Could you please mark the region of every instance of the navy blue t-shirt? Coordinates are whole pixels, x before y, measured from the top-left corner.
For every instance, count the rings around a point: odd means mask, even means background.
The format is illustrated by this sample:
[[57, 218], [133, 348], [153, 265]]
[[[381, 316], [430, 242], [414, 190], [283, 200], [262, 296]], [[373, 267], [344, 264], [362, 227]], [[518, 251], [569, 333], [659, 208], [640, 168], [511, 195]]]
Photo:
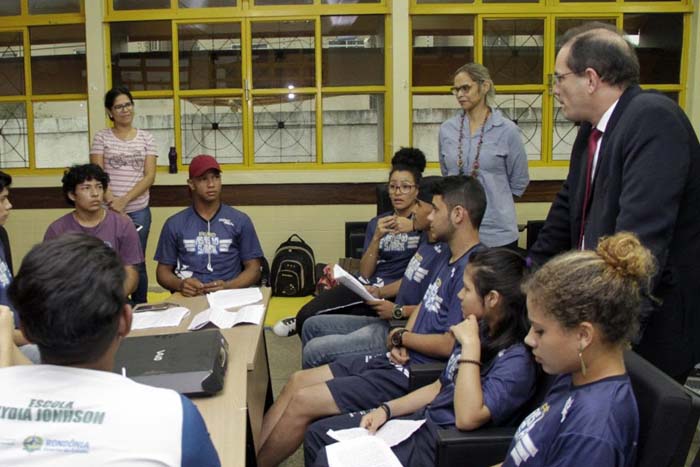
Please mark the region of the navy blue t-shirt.
[[205, 283], [217, 280], [231, 280], [238, 276], [242, 270], [242, 262], [263, 257], [263, 253], [252, 221], [246, 214], [232, 207], [222, 204], [219, 210], [210, 221], [206, 221], [191, 207], [171, 216], [166, 222], [162, 229], [154, 259], [163, 264], [175, 266], [174, 273], [181, 278], [193, 277]]
[[450, 258], [450, 251], [447, 244], [440, 242], [431, 244], [424, 241], [409, 262], [405, 270], [400, 287], [397, 294], [395, 303], [399, 305], [415, 305], [419, 304], [431, 279], [435, 272], [441, 268]]
[[[518, 343], [500, 351], [494, 358], [490, 365], [482, 371], [481, 383], [484, 405], [489, 409], [491, 416], [491, 423], [497, 426], [507, 423], [514, 415], [534, 394], [536, 378], [536, 366], [530, 352], [523, 343]], [[452, 427], [455, 423], [454, 394], [457, 375], [459, 368], [458, 360], [461, 356], [461, 346], [458, 342], [447, 364], [440, 377], [441, 390], [427, 408], [425, 417], [441, 427]]]
[[572, 384], [571, 376], [567, 374], [557, 377], [543, 404], [523, 421], [516, 433], [503, 466], [507, 467], [572, 466], [633, 467], [635, 463], [639, 421], [637, 405], [628, 376], [624, 375], [607, 378], [586, 385], [576, 386]]
[[[455, 261], [451, 263], [443, 263], [443, 267], [435, 274], [422, 299], [420, 310], [411, 332], [423, 334], [439, 334], [447, 332], [451, 326], [455, 325], [463, 320], [461, 308], [461, 302], [457, 296], [463, 285], [463, 274], [471, 256], [474, 252], [484, 249], [481, 244], [477, 244]], [[434, 362], [439, 360], [409, 349], [410, 363], [415, 364]]]
[[[379, 241], [379, 252], [376, 267], [373, 275], [369, 278], [365, 278], [372, 284], [388, 284], [401, 279], [408, 263], [418, 248], [422, 238], [421, 232], [415, 231], [406, 233], [390, 234], [384, 235]], [[371, 219], [368, 224], [365, 235], [365, 239], [363, 249], [363, 255], [369, 246], [376, 230], [379, 219], [385, 217], [393, 215], [393, 212], [386, 212]]]
[[4, 248], [0, 241], [0, 305], [8, 306], [13, 312], [15, 324], [16, 328], [18, 325], [18, 316], [11, 305], [8, 295], [8, 289], [12, 280], [12, 273], [7, 263]]

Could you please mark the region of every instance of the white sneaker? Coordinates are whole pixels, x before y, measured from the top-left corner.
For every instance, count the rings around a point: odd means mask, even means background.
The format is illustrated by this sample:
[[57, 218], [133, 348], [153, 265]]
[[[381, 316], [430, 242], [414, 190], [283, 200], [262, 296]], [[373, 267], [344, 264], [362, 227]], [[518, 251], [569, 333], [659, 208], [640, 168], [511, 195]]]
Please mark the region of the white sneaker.
[[282, 337], [288, 337], [297, 334], [296, 325], [296, 317], [289, 317], [284, 319], [279, 320], [273, 327], [273, 331], [277, 336]]

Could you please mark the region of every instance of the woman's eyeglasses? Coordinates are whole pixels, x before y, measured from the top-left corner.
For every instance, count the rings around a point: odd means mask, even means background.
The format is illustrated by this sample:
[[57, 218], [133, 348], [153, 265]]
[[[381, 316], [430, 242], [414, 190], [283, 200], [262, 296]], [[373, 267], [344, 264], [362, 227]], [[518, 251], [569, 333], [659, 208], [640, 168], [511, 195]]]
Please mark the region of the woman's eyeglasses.
[[133, 107], [133, 103], [129, 102], [126, 103], [112, 106], [113, 110], [121, 112], [124, 111], [129, 110]]
[[397, 191], [401, 193], [402, 194], [406, 194], [410, 192], [416, 185], [414, 184], [402, 184], [398, 185], [392, 184], [388, 184], [387, 186], [389, 193], [393, 193]]

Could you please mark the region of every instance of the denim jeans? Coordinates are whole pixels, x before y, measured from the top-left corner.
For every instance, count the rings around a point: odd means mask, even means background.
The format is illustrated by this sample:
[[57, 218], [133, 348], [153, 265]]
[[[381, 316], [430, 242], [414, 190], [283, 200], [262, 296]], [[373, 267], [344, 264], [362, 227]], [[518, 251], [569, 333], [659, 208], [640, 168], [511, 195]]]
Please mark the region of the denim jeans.
[[389, 329], [389, 322], [376, 317], [345, 315], [319, 315], [308, 318], [301, 332], [302, 346], [302, 369], [311, 368], [332, 362], [340, 356], [373, 354], [380, 353], [386, 350], [386, 340]]
[[[132, 212], [127, 214], [135, 225], [137, 229], [140, 224], [141, 228], [138, 232], [141, 248], [145, 258], [146, 247], [151, 225], [151, 212], [149, 206], [140, 210]], [[145, 262], [136, 266], [139, 276], [138, 286], [131, 296], [132, 304], [147, 303], [148, 280], [146, 267]]]

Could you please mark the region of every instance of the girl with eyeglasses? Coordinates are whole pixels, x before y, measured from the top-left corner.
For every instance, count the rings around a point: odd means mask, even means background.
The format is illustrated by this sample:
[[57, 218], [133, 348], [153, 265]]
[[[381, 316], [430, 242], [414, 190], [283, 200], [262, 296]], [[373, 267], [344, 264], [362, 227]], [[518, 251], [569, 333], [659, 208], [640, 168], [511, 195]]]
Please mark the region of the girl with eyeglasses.
[[[361, 258], [359, 276], [365, 282], [370, 293], [378, 298], [388, 298], [396, 296], [400, 285], [400, 281], [410, 260], [425, 237], [414, 228], [413, 215], [418, 203], [419, 185], [427, 162], [423, 152], [415, 148], [401, 148], [392, 159], [392, 167], [389, 174], [388, 189], [393, 210], [380, 214], [369, 221], [366, 231], [362, 258]], [[364, 302], [353, 292], [340, 284], [322, 292], [298, 312], [296, 318], [287, 318], [280, 321], [273, 327], [273, 331], [279, 336], [287, 336], [300, 333], [306, 319], [328, 310], [337, 314], [376, 315], [371, 308], [364, 306]]]
[[[151, 223], [151, 214], [149, 206], [149, 191], [155, 180], [157, 150], [151, 133], [133, 127], [134, 109], [133, 97], [126, 87], [121, 86], [112, 89], [106, 93], [104, 103], [109, 118], [113, 123], [113, 127], [101, 130], [95, 135], [90, 152], [90, 162], [99, 165], [110, 176], [110, 185], [104, 196], [109, 208], [116, 212], [128, 215], [135, 224], [144, 256]], [[138, 265], [139, 275], [139, 285], [131, 297], [134, 303], [142, 303], [147, 301], [148, 281], [145, 263]]]
[[493, 108], [495, 95], [494, 86], [487, 68], [478, 63], [470, 63], [458, 68], [454, 75], [452, 91], [461, 108], [458, 114], [443, 123], [439, 131], [439, 157], [442, 176], [463, 174], [474, 176], [483, 184], [487, 198], [487, 207], [479, 232], [482, 243], [492, 247], [503, 246], [515, 249], [519, 237], [513, 196], [522, 196], [529, 182], [527, 154], [517, 125], [502, 115], [499, 110]]

